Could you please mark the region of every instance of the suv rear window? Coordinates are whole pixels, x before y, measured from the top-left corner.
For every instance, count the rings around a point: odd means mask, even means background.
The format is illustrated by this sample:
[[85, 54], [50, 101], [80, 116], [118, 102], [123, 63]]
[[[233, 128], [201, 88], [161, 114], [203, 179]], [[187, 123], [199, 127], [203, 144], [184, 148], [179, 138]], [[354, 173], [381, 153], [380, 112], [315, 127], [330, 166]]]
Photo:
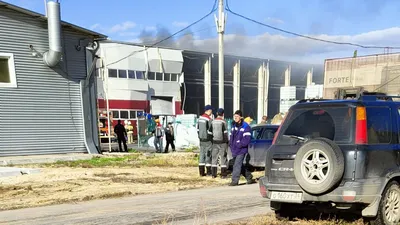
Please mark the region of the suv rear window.
[[296, 143], [296, 139], [291, 138], [287, 136], [296, 136], [304, 138], [309, 138], [324, 137], [339, 143], [348, 143], [352, 141], [353, 137], [352, 133], [354, 121], [353, 118], [353, 109], [349, 107], [322, 107], [320, 108], [307, 108], [297, 109], [290, 111], [287, 118], [282, 126], [281, 131], [276, 141], [276, 145], [290, 145]]

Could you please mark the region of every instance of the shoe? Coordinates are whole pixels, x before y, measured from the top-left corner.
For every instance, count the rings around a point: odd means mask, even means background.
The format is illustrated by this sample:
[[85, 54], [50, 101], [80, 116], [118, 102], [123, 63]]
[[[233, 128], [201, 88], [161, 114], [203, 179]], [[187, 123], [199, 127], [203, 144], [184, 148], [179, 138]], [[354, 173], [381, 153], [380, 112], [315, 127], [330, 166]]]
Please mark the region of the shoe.
[[212, 166], [207, 166], [206, 168], [207, 172], [207, 176], [212, 176], [211, 167]]
[[205, 171], [205, 166], [199, 166], [199, 174], [201, 177], [206, 176]]
[[228, 185], [231, 186], [238, 186], [240, 184], [232, 182]]
[[221, 170], [221, 179], [226, 179], [227, 177], [227, 168], [226, 167], [222, 167]]
[[247, 184], [253, 184], [257, 182], [253, 179], [249, 180], [248, 179]]
[[216, 178], [217, 176], [217, 171], [218, 167], [212, 167], [212, 178]]

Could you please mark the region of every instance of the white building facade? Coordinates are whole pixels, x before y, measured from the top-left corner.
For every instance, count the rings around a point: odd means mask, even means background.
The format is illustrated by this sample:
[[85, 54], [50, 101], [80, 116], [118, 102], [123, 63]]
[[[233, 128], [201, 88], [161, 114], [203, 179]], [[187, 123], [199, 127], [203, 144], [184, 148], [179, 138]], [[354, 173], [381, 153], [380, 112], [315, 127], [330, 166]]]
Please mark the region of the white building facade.
[[183, 63], [182, 51], [162, 48], [151, 48], [123, 43], [119, 43], [107, 41], [100, 43], [100, 48], [98, 52], [99, 62], [97, 66], [97, 78], [98, 106], [100, 111], [107, 111], [107, 106], [112, 115], [114, 125], [119, 118], [122, 121], [128, 120], [135, 124], [138, 116], [141, 112], [151, 113], [153, 115], [174, 115], [183, 114], [181, 107], [181, 86], [184, 80], [182, 71]]

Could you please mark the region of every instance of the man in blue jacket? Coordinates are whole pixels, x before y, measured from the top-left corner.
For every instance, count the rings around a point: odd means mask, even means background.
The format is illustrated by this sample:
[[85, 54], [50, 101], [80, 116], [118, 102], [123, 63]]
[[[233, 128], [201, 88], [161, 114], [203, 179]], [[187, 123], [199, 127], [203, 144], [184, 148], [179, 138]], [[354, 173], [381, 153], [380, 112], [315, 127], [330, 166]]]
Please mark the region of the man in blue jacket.
[[234, 115], [234, 121], [232, 125], [231, 133], [230, 138], [230, 147], [232, 155], [234, 162], [232, 174], [232, 180], [229, 186], [237, 186], [239, 182], [240, 177], [241, 173], [247, 180], [247, 184], [251, 184], [256, 183], [252, 176], [251, 172], [248, 170], [247, 163], [243, 165], [243, 162], [248, 152], [248, 146], [251, 140], [251, 128], [243, 119], [243, 115], [241, 111], [237, 110]]

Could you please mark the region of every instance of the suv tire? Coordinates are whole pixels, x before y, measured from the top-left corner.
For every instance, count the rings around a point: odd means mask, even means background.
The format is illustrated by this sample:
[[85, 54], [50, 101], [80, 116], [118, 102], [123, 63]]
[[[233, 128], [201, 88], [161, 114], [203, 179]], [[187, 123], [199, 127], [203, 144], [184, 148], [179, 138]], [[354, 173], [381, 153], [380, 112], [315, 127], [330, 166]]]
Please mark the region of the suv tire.
[[344, 173], [344, 158], [341, 149], [331, 140], [324, 138], [316, 138], [308, 141], [302, 145], [296, 155], [294, 163], [294, 174], [297, 181], [303, 190], [311, 194], [322, 194], [330, 190], [339, 183]]
[[[386, 225], [393, 224], [398, 224], [400, 221], [400, 187], [398, 182], [394, 181], [391, 181], [386, 187], [382, 195], [378, 210], [378, 213], [374, 220], [368, 221], [372, 224], [375, 225], [388, 224]], [[392, 219], [387, 217], [386, 214], [386, 210], [391, 211], [388, 213], [390, 213], [396, 218]], [[388, 204], [388, 209], [386, 208], [387, 206]]]

